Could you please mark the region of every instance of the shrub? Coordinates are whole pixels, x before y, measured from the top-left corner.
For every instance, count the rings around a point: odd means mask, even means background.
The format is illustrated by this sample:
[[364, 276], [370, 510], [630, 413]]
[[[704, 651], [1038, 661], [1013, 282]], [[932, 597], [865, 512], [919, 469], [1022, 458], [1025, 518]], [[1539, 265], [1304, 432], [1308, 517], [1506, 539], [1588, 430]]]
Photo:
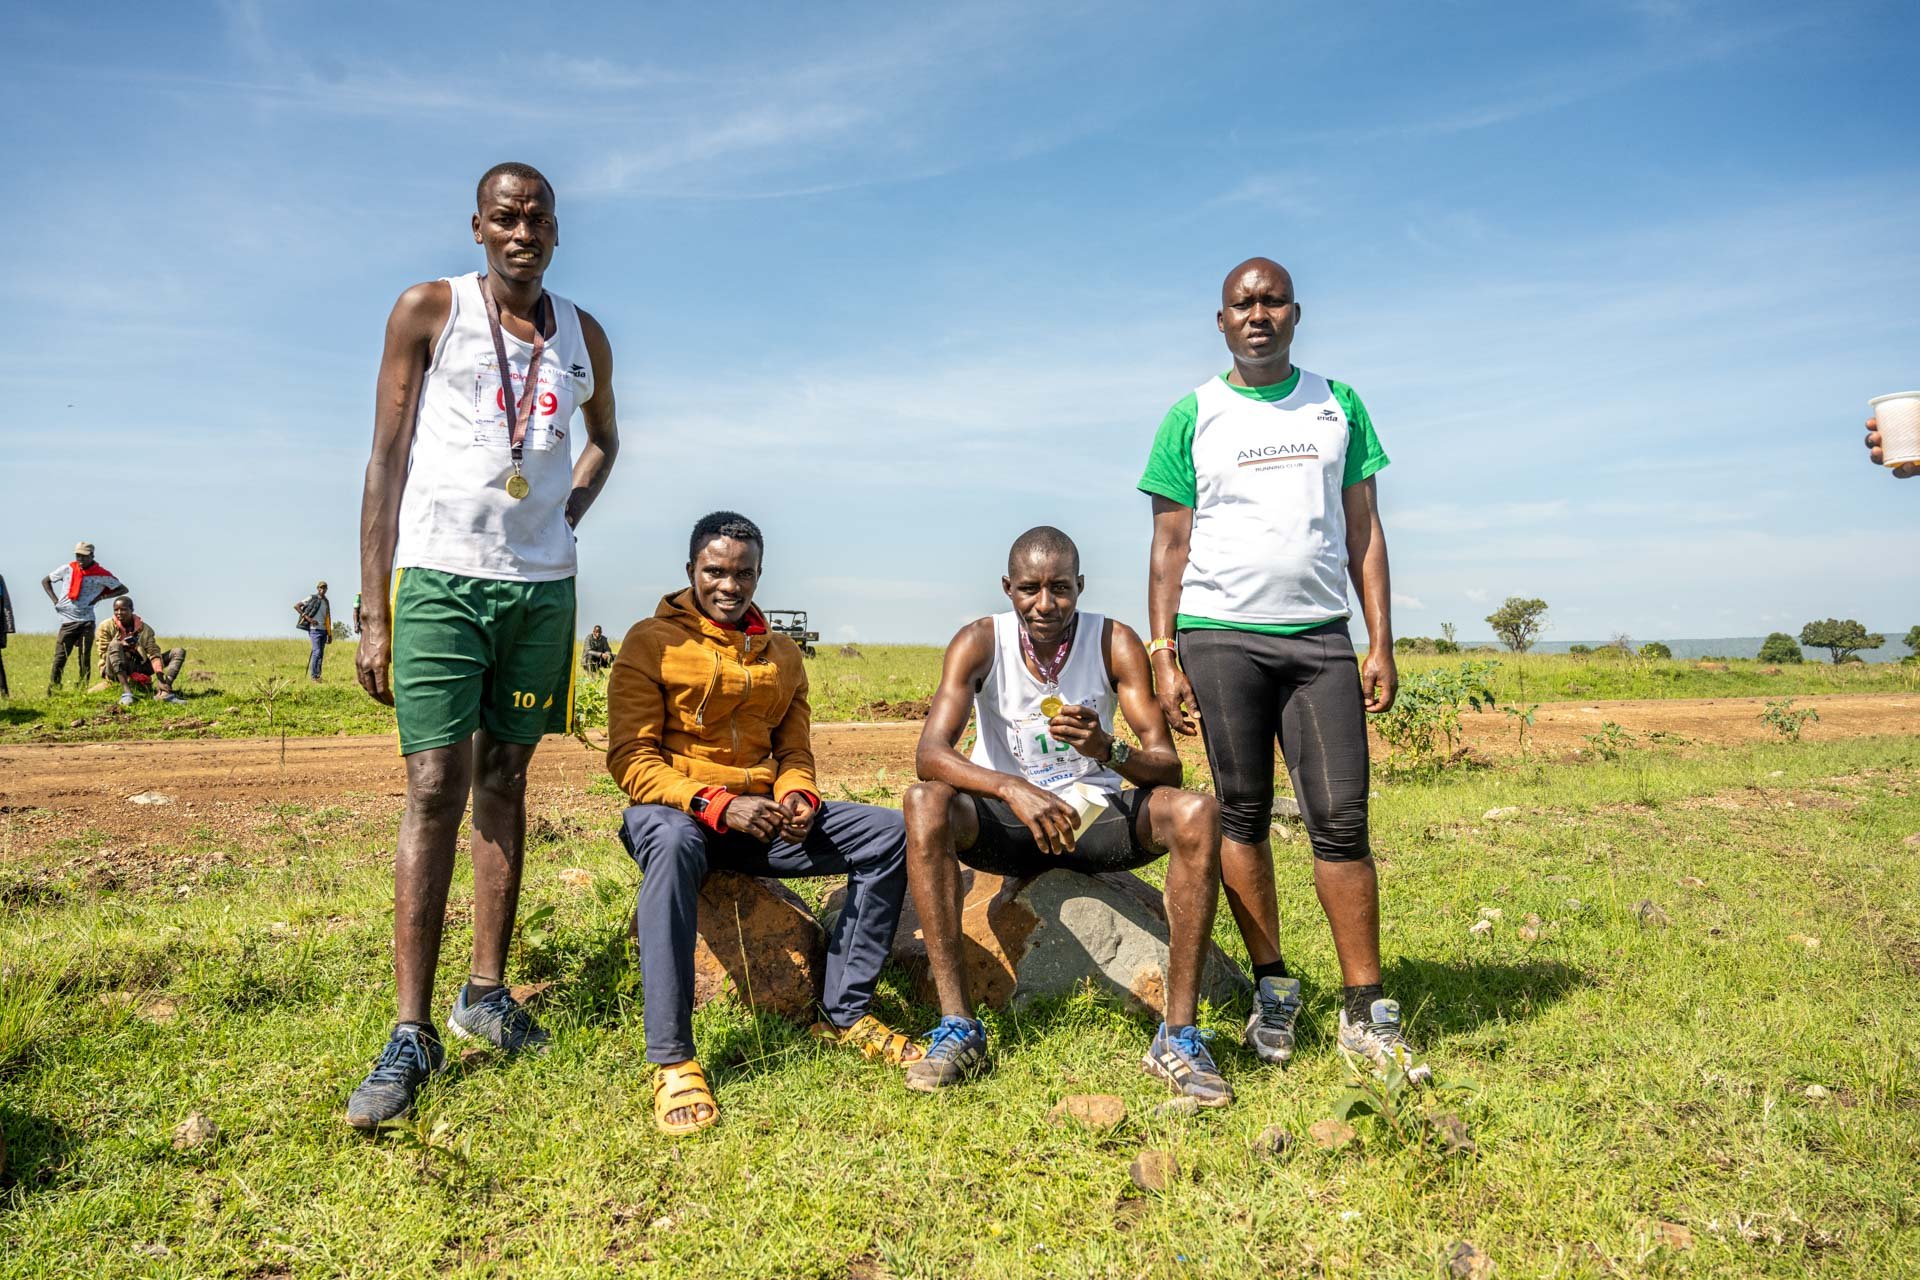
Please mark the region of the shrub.
[[1393, 649], [1396, 654], [1432, 655], [1439, 651], [1435, 640], [1425, 637], [1403, 637], [1396, 638]]
[[1393, 752], [1392, 767], [1412, 770], [1440, 768], [1453, 760], [1457, 751], [1461, 718], [1465, 710], [1490, 710], [1496, 702], [1487, 682], [1498, 664], [1470, 661], [1418, 673], [1402, 683], [1392, 709], [1372, 718], [1371, 723]]
[[1523, 652], [1530, 648], [1545, 625], [1548, 606], [1544, 600], [1533, 598], [1509, 597], [1499, 609], [1485, 619], [1499, 639], [1512, 651]]
[[1795, 709], [1792, 697], [1768, 702], [1759, 718], [1788, 742], [1799, 742], [1804, 724], [1809, 721], [1818, 722], [1821, 718], [1814, 708]]
[[1649, 641], [1639, 647], [1639, 655], [1643, 658], [1649, 659], [1668, 660], [1673, 657], [1670, 647], [1661, 641]]
[[1590, 655], [1593, 651], [1592, 646], [1577, 643], [1569, 646], [1567, 652], [1571, 655], [1576, 655], [1583, 656]]
[[1804, 662], [1804, 656], [1800, 648], [1790, 634], [1776, 631], [1769, 634], [1763, 642], [1758, 655], [1759, 662], [1777, 665], [1800, 664]]

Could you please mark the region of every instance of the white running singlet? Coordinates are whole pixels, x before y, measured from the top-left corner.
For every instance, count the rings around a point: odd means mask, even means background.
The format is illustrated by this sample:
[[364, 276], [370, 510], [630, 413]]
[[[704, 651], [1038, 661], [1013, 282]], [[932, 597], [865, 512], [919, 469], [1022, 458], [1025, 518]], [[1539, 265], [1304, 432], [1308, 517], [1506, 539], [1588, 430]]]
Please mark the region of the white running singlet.
[[[538, 392], [524, 438], [522, 471], [531, 488], [527, 497], [516, 501], [504, 489], [512, 464], [506, 409], [478, 273], [449, 279], [453, 305], [422, 382], [412, 449], [400, 508], [394, 568], [427, 568], [470, 577], [527, 582], [561, 581], [576, 574], [575, 538], [564, 516], [574, 463], [568, 436], [575, 411], [594, 394], [594, 375], [576, 309], [570, 301], [548, 292], [555, 328], [536, 373]], [[515, 398], [523, 395], [532, 345], [503, 330]]]
[[[1113, 769], [1078, 753], [1068, 744], [1052, 739], [1040, 704], [1049, 692], [1028, 670], [1021, 651], [1019, 619], [1012, 611], [992, 616], [995, 640], [992, 663], [974, 699], [976, 740], [970, 758], [974, 764], [1002, 773], [1021, 776], [1042, 789], [1066, 797], [1075, 781], [1107, 793], [1119, 793], [1125, 782]], [[1116, 697], [1103, 655], [1104, 616], [1079, 612], [1076, 637], [1055, 691], [1064, 703], [1094, 709], [1105, 732], [1112, 733]]]

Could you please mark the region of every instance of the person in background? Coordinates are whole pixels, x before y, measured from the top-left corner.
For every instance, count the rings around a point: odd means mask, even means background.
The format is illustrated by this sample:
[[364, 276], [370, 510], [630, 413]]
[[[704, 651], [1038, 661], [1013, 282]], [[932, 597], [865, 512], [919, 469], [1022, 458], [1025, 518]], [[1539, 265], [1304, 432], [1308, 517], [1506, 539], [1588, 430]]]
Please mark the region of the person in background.
[[0, 698], [5, 698], [10, 696], [4, 663], [4, 652], [7, 642], [7, 637], [16, 630], [11, 597], [6, 587], [4, 577], [0, 575]]
[[583, 670], [589, 674], [596, 674], [609, 668], [613, 661], [613, 651], [600, 625], [595, 624], [583, 644], [581, 663]]
[[82, 540], [76, 544], [73, 561], [59, 567], [42, 580], [43, 589], [54, 606], [60, 623], [56, 637], [48, 692], [61, 685], [66, 660], [76, 649], [79, 653], [78, 682], [84, 686], [87, 673], [93, 663], [92, 651], [96, 628], [96, 607], [99, 602], [126, 594], [126, 587], [94, 559], [94, 544]]
[[321, 682], [325, 651], [332, 638], [332, 617], [327, 593], [328, 585], [324, 580], [316, 584], [314, 593], [295, 605], [299, 621], [297, 625], [309, 635], [311, 645], [308, 669], [310, 681], [317, 683]]
[[136, 683], [152, 683], [156, 701], [169, 702], [182, 700], [172, 689], [187, 656], [185, 648], [161, 649], [150, 626], [137, 615], [131, 596], [124, 594], [115, 599], [112, 615], [99, 634], [101, 679], [121, 685], [120, 706], [130, 706], [134, 700]]
[[352, 624], [356, 637], [361, 629], [361, 592], [355, 592], [352, 609]]

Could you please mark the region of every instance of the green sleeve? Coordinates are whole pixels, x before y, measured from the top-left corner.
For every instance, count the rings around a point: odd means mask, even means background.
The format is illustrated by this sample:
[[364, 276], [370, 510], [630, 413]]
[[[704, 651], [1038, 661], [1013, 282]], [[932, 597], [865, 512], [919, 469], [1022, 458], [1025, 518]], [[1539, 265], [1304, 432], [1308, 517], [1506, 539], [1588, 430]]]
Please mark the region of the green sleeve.
[[1137, 487], [1143, 492], [1162, 497], [1186, 507], [1194, 507], [1197, 497], [1197, 483], [1192, 451], [1197, 413], [1197, 398], [1190, 393], [1167, 412], [1155, 435], [1145, 469]]
[[1342, 408], [1349, 422], [1349, 436], [1342, 487], [1350, 487], [1363, 481], [1387, 466], [1390, 461], [1380, 442], [1367, 410], [1355, 391], [1347, 384], [1329, 380], [1332, 393]]

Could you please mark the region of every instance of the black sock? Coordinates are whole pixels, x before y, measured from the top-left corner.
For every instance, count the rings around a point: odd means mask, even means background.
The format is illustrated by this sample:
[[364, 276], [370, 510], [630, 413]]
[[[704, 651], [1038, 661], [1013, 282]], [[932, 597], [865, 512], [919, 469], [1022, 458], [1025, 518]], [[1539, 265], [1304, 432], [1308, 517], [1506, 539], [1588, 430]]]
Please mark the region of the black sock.
[[1267, 964], [1256, 964], [1252, 966], [1253, 981], [1256, 985], [1263, 979], [1269, 977], [1285, 978], [1290, 976], [1283, 958]]
[[1382, 984], [1373, 983], [1354, 986], [1346, 986], [1343, 990], [1343, 1005], [1350, 1023], [1366, 1023], [1371, 1021], [1371, 1006], [1374, 1001], [1384, 997]]
[[465, 993], [470, 1003], [483, 997], [505, 985], [501, 982], [474, 978], [470, 976], [465, 985]]

